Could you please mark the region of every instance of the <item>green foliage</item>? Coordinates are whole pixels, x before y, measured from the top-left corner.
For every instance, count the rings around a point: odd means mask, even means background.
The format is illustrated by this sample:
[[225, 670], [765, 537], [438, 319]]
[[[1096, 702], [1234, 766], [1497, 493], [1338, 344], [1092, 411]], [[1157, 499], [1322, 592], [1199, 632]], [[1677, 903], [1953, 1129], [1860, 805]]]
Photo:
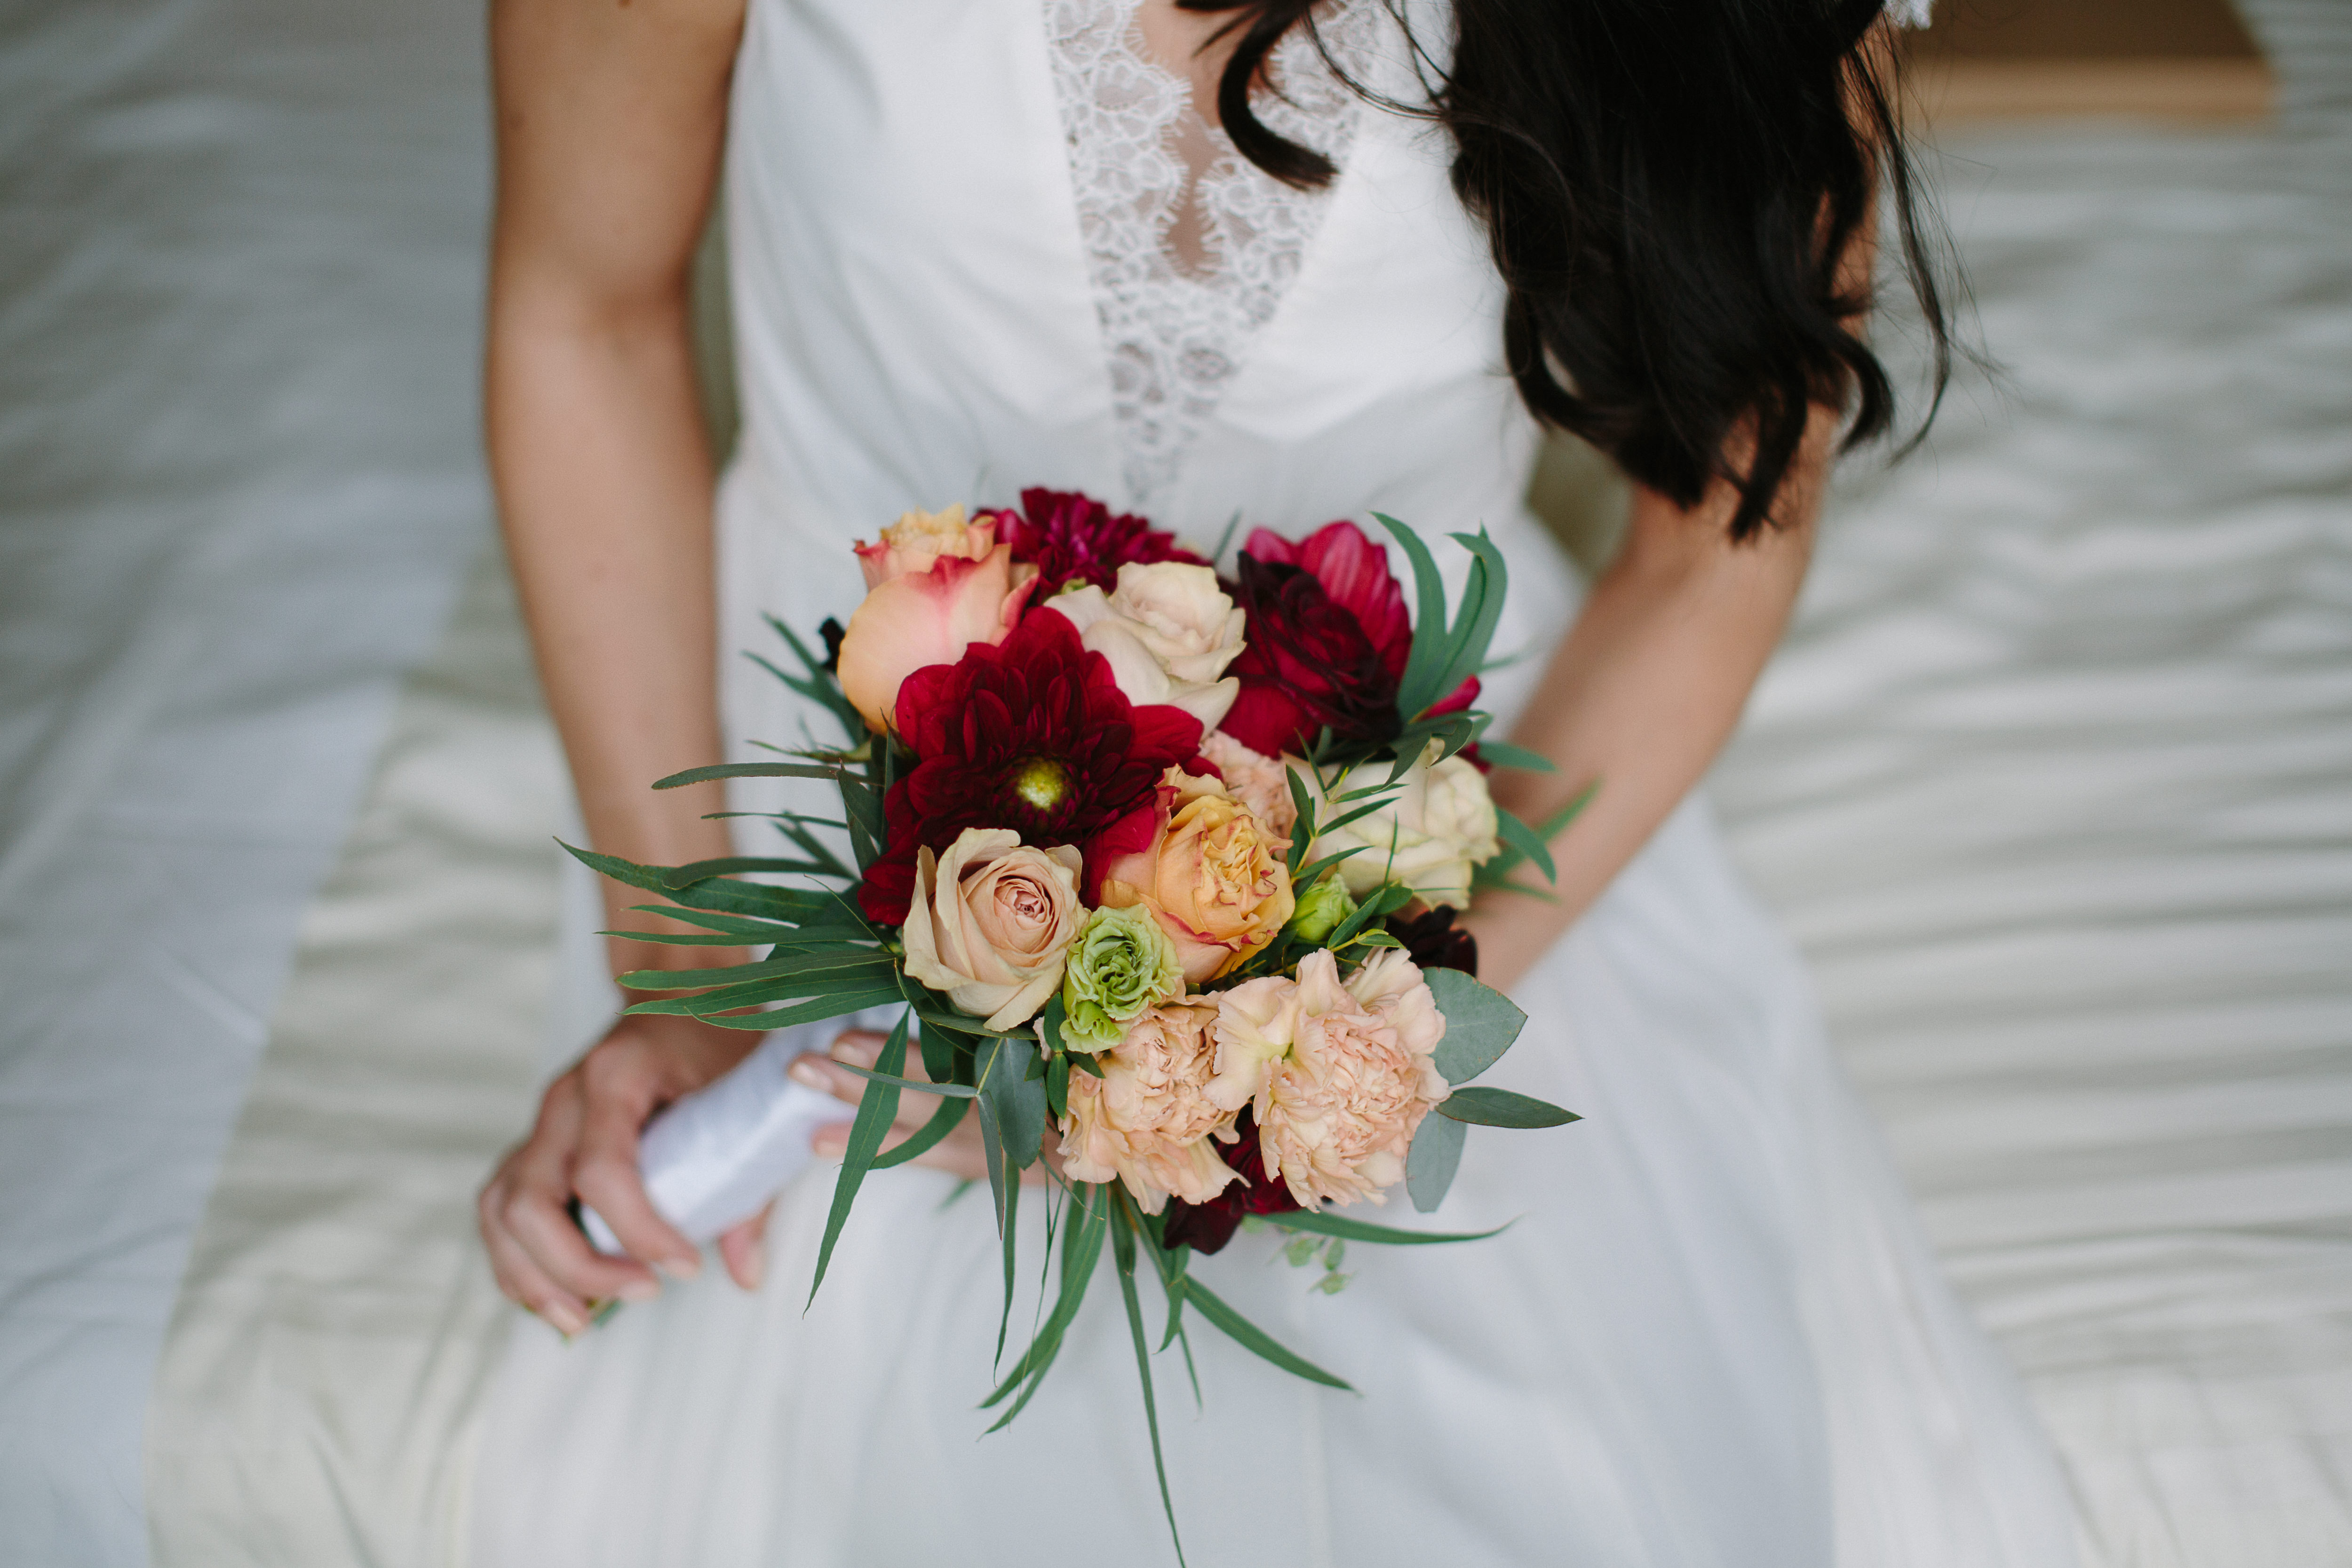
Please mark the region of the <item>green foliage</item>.
[[1445, 1020], [1445, 1032], [1434, 1054], [1435, 1066], [1450, 1084], [1465, 1083], [1490, 1067], [1515, 1041], [1527, 1022], [1527, 1016], [1507, 997], [1458, 969], [1424, 970], [1423, 978], [1429, 986]]
[[877, 1058], [877, 1070], [882, 1080], [861, 1096], [849, 1137], [814, 1275], [810, 1295], [813, 1301], [863, 1180], [895, 1118], [898, 1098], [897, 1077], [903, 1069], [911, 1015], [902, 1014]]
[[1429, 1213], [1439, 1207], [1456, 1173], [1466, 1133], [1465, 1124], [1442, 1116], [1426, 1115], [1416, 1131], [1408, 1152], [1406, 1175], [1408, 1194], [1417, 1212]]
[[1455, 1121], [1507, 1128], [1528, 1129], [1559, 1126], [1581, 1119], [1576, 1114], [1534, 1098], [1495, 1088], [1468, 1087], [1457, 1089], [1435, 1109], [1444, 1116]]

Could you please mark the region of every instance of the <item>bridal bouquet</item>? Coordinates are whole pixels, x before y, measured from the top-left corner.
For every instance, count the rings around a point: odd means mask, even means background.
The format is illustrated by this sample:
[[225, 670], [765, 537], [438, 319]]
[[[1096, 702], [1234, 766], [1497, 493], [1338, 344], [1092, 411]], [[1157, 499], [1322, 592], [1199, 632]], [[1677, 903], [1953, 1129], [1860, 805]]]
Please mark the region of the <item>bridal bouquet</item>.
[[[1348, 1387], [1255, 1328], [1210, 1289], [1194, 1265], [1247, 1223], [1297, 1233], [1294, 1260], [1321, 1250], [1330, 1289], [1346, 1242], [1420, 1244], [1475, 1238], [1386, 1228], [1340, 1213], [1402, 1184], [1416, 1208], [1433, 1209], [1450, 1184], [1469, 1124], [1529, 1129], [1573, 1121], [1570, 1112], [1496, 1088], [1465, 1087], [1513, 1043], [1525, 1015], [1471, 974], [1475, 952], [1453, 913], [1524, 859], [1551, 874], [1545, 841], [1575, 807], [1538, 831], [1491, 804], [1484, 768], [1548, 764], [1485, 736], [1489, 716], [1473, 707], [1507, 585], [1502, 554], [1485, 536], [1454, 535], [1474, 558], [1457, 605], [1412, 531], [1382, 516], [1415, 577], [1415, 616], [1380, 546], [1344, 521], [1296, 542], [1256, 531], [1229, 581], [1166, 534], [1081, 496], [1031, 489], [1018, 510], [908, 514], [856, 551], [869, 591], [845, 624], [806, 641], [778, 623], [800, 668], [769, 668], [841, 721], [845, 741], [675, 775], [658, 788], [718, 778], [814, 778], [837, 787], [841, 816], [772, 813], [793, 853], [657, 868], [575, 850], [593, 868], [670, 900], [645, 907], [704, 932], [640, 940], [754, 947], [762, 956], [731, 968], [635, 973], [624, 984], [662, 995], [632, 1007], [763, 1032], [887, 1006], [897, 1013], [856, 1114], [815, 1269], [819, 1283], [867, 1173], [912, 1159], [976, 1115], [1003, 1247], [1008, 1314], [1023, 1170], [1046, 1160], [1061, 1251], [1057, 1299], [989, 1401], [1010, 1422], [1040, 1385], [1109, 1247], [1159, 1447], [1138, 1259], [1165, 1294], [1162, 1351], [1202, 1321], [1289, 1373]], [[885, 1152], [902, 1094], [937, 1097], [938, 1110], [916, 1134]]]

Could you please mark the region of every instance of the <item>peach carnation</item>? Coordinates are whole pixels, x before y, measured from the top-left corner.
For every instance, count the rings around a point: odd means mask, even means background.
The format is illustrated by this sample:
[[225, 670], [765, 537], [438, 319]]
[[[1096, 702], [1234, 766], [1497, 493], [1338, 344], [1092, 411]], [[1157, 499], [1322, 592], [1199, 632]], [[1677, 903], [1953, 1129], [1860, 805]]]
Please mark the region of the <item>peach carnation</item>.
[[1060, 1152], [1066, 1178], [1083, 1182], [1122, 1181], [1145, 1213], [1159, 1214], [1171, 1195], [1192, 1205], [1208, 1202], [1237, 1176], [1217, 1153], [1211, 1134], [1223, 1130], [1231, 1116], [1208, 1099], [1218, 1007], [1207, 1000], [1161, 1003], [1138, 1016], [1118, 1046], [1095, 1058], [1104, 1075], [1071, 1074]]
[[[1200, 753], [1218, 769], [1229, 792], [1241, 801], [1269, 834], [1284, 840], [1289, 837], [1297, 816], [1287, 781], [1289, 759], [1268, 758], [1219, 730], [1204, 736]], [[1308, 772], [1304, 763], [1298, 763], [1303, 774]]]
[[1445, 1023], [1417, 968], [1400, 950], [1381, 950], [1343, 985], [1332, 953], [1320, 950], [1301, 962], [1297, 980], [1272, 977], [1246, 982], [1218, 996], [1215, 1072], [1205, 1095], [1219, 1109], [1233, 1112], [1253, 1104], [1265, 1166], [1307, 1209], [1365, 1198], [1383, 1203], [1383, 1189], [1402, 1179], [1412, 1138], [1426, 1113], [1451, 1091], [1433, 1059]]

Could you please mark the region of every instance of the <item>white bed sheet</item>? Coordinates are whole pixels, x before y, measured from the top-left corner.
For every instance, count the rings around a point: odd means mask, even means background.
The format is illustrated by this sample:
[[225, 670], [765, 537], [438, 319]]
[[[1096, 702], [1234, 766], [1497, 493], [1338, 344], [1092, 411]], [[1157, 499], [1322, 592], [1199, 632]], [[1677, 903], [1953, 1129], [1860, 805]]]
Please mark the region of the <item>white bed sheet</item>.
[[2255, 6], [2289, 77], [2290, 111], [2278, 133], [2012, 132], [1954, 142], [1943, 170], [1952, 214], [2005, 387], [1967, 378], [1917, 461], [1843, 487], [1797, 627], [1715, 783], [1739, 854], [1812, 960], [1840, 1051], [1877, 1111], [1959, 1289], [2020, 1367], [2072, 1471], [2097, 1563], [2260, 1568], [2352, 1562], [2352, 6]]
[[343, 836], [401, 674], [432, 642], [489, 515], [476, 452], [473, 355], [486, 178], [478, 6], [436, 0], [328, 6], [287, 0], [169, 0], [162, 5], [0, 6], [0, 1564], [139, 1564], [147, 1557], [139, 1447], [152, 1370], [193, 1232], [286, 973], [298, 918]]

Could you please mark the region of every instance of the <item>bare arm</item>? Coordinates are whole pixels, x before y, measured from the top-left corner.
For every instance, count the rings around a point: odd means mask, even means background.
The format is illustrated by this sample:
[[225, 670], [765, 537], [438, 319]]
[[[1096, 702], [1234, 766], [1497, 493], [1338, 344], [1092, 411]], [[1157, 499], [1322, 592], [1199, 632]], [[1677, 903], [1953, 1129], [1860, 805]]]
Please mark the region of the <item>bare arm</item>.
[[[502, 524], [542, 679], [594, 847], [637, 860], [673, 864], [727, 853], [716, 788], [653, 793], [654, 778], [720, 758], [715, 693], [710, 468], [699, 427], [688, 322], [687, 273], [718, 170], [742, 0], [497, 0], [491, 20], [499, 157], [486, 372], [486, 431]], [[584, 1325], [588, 1300], [650, 1293], [655, 1278], [641, 1263], [595, 1258], [563, 1211], [574, 1193], [597, 1206], [635, 1257], [688, 1274], [699, 1265], [696, 1250], [653, 1214], [635, 1169], [637, 1130], [654, 1109], [730, 1067], [757, 1037], [685, 1020], [626, 1020], [549, 1089], [536, 1127], [483, 1191], [481, 1226], [503, 1289], [569, 1331]], [[719, 951], [614, 942], [615, 971], [729, 961]], [[757, 1268], [739, 1241], [730, 1259], [740, 1279]], [[626, 899], [607, 888], [614, 925], [645, 922], [619, 913]]]
[[1704, 773], [1733, 729], [1759, 671], [1783, 631], [1808, 563], [1819, 489], [1828, 467], [1835, 418], [1817, 410], [1804, 453], [1791, 470], [1782, 527], [1735, 546], [1725, 529], [1735, 503], [1727, 488], [1696, 509], [1683, 509], [1654, 491], [1637, 489], [1630, 529], [1618, 557], [1598, 580], [1578, 621], [1556, 652], [1514, 739], [1556, 763], [1557, 773], [1501, 773], [1494, 777], [1496, 800], [1531, 822], [1542, 822], [1591, 784], [1600, 786], [1589, 805], [1552, 846], [1559, 876], [1554, 904], [1506, 893], [1482, 897], [1464, 921], [1479, 942], [1482, 976], [1498, 986], [1513, 984], [1608, 885]]

